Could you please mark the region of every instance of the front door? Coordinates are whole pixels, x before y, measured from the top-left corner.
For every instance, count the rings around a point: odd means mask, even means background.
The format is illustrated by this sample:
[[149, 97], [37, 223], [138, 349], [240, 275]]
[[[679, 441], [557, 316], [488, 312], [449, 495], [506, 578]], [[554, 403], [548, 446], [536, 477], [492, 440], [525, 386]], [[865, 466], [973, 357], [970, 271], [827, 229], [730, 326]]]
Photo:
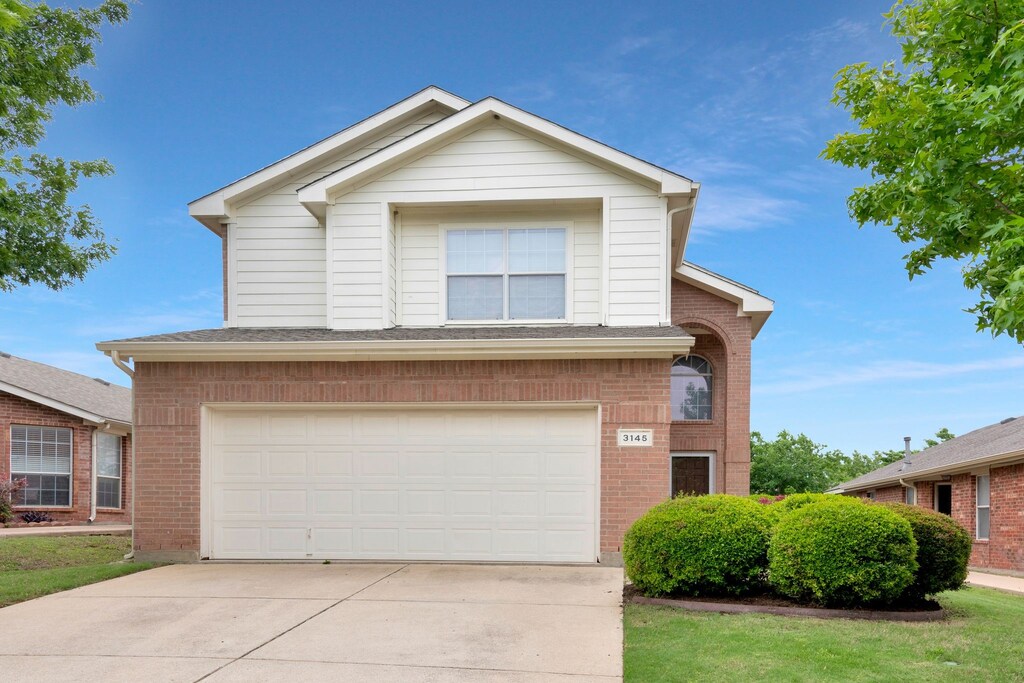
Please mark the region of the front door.
[[943, 514], [952, 515], [952, 484], [935, 484], [935, 510]]
[[672, 497], [679, 495], [703, 495], [711, 492], [711, 454], [672, 454], [671, 493]]

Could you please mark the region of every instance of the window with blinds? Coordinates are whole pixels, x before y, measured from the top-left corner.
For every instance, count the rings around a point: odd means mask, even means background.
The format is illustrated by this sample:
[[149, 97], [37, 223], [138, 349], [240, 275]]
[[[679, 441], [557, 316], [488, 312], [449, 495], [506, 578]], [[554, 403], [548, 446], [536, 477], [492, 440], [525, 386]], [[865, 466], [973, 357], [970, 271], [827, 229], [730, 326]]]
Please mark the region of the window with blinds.
[[21, 490], [17, 504], [21, 506], [52, 507], [69, 507], [71, 503], [72, 445], [73, 431], [68, 428], [43, 427], [11, 425], [11, 480], [27, 479], [27, 486]]
[[97, 489], [96, 493], [97, 507], [119, 509], [121, 505], [122, 437], [115, 435], [99, 432], [97, 436], [97, 477], [96, 481]]

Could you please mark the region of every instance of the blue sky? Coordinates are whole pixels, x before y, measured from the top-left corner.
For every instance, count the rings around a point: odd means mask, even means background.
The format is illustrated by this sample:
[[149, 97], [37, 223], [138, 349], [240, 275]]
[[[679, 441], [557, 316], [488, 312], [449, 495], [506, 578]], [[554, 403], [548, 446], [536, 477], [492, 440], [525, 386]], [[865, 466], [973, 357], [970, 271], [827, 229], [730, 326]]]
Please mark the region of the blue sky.
[[846, 115], [829, 104], [833, 72], [847, 63], [895, 58], [898, 49], [881, 24], [888, 2], [549, 3], [377, 3], [148, 0], [136, 6], [129, 24], [106, 32], [96, 69], [85, 72], [104, 100], [88, 107], [58, 111], [43, 149], [72, 158], [108, 157], [117, 167], [117, 176], [85, 183], [78, 199], [90, 204], [121, 252], [75, 287], [58, 293], [34, 287], [0, 295], [0, 349], [124, 384], [125, 378], [92, 345], [101, 339], [221, 325], [219, 238], [187, 217], [186, 202], [350, 124], [432, 83], [472, 100], [492, 95], [646, 159], [703, 182], [688, 259], [761, 290], [776, 301], [776, 311], [754, 344], [752, 427], [769, 435], [786, 428], [847, 451], [899, 447], [905, 434], [917, 443], [944, 425], [959, 433], [1023, 412], [1024, 352], [1010, 340], [976, 332], [957, 264], [947, 263], [909, 283], [900, 258], [907, 248], [882, 227], [858, 229], [848, 218], [843, 199], [865, 176], [818, 160], [824, 141], [849, 126]]

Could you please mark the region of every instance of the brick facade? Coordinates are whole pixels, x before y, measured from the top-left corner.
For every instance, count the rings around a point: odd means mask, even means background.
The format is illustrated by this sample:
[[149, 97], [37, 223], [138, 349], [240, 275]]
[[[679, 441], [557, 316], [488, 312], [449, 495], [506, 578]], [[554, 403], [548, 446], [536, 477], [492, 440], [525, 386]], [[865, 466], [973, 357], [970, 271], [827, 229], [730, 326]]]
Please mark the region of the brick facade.
[[[31, 510], [45, 511], [56, 521], [69, 521], [85, 523], [89, 517], [91, 509], [92, 461], [92, 435], [95, 428], [76, 417], [4, 392], [0, 392], [0, 454], [0, 478], [6, 480], [10, 478], [11, 455], [10, 446], [11, 425], [19, 425], [68, 428], [73, 429], [72, 450], [72, 507], [16, 508], [15, 513]], [[96, 522], [130, 522], [131, 500], [131, 436], [122, 439], [122, 507], [118, 510], [97, 509]]]
[[[950, 477], [949, 481], [952, 485], [952, 516], [974, 539], [971, 560], [972, 567], [1024, 572], [1024, 463], [990, 468], [990, 523], [989, 540], [976, 540], [976, 477], [970, 474], [957, 474]], [[882, 502], [894, 501], [903, 502], [904, 490], [901, 485], [875, 489], [875, 500]], [[934, 482], [919, 482], [917, 504], [934, 510]], [[856, 495], [867, 498], [867, 491], [861, 491]]]
[[693, 353], [702, 356], [711, 363], [713, 371], [712, 419], [708, 421], [673, 422], [670, 431], [670, 446], [672, 451], [710, 451], [716, 454], [715, 492], [743, 495], [749, 494], [750, 450], [750, 403], [751, 319], [737, 315], [737, 305], [676, 279], [672, 288], [672, 323], [696, 333]]

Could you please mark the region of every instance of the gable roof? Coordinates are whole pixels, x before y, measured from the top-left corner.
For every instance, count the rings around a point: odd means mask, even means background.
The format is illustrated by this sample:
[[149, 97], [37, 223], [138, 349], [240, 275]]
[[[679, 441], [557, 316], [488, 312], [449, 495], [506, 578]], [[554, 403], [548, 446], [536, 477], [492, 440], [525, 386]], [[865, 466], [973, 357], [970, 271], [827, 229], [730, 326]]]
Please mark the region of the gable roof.
[[685, 261], [675, 270], [674, 277], [691, 285], [732, 302], [738, 305], [737, 315], [751, 317], [751, 337], [755, 338], [774, 309], [774, 302], [754, 289], [690, 262]]
[[298, 190], [299, 201], [316, 217], [324, 218], [328, 195], [373, 176], [430, 147], [455, 139], [487, 119], [505, 119], [521, 128], [654, 183], [663, 195], [670, 196], [690, 195], [699, 187], [699, 183], [628, 154], [492, 97], [487, 97], [409, 136], [304, 186]]
[[110, 421], [131, 426], [131, 391], [124, 387], [69, 371], [7, 354], [0, 354], [0, 390], [27, 400], [44, 405], [91, 422], [101, 423]]
[[1010, 418], [938, 444], [911, 455], [908, 462], [905, 458], [834, 487], [831, 491], [842, 492], [868, 489], [888, 485], [898, 484], [900, 479], [909, 480], [955, 473], [1009, 460], [1024, 459], [1024, 416], [1016, 418]]
[[470, 103], [466, 100], [434, 86], [428, 87], [377, 113], [354, 124], [332, 135], [189, 203], [189, 214], [218, 234], [222, 234], [221, 218], [226, 216], [228, 203], [236, 199], [277, 183], [280, 179], [306, 171], [343, 147], [356, 143], [399, 121], [438, 106], [453, 112], [467, 107]]

